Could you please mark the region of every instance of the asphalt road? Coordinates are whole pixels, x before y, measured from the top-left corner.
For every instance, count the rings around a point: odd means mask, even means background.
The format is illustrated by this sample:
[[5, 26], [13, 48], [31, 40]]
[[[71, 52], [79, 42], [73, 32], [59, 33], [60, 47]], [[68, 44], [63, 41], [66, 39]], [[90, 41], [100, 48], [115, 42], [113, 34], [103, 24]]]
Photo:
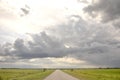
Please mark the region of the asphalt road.
[[47, 77], [43, 80], [80, 80], [76, 78], [60, 70], [57, 70], [55, 71]]

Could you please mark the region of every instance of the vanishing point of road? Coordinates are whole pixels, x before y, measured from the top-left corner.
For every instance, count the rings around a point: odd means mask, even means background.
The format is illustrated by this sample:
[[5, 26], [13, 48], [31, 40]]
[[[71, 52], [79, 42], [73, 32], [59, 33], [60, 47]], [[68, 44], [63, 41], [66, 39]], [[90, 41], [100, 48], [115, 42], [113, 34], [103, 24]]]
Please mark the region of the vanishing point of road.
[[66, 73], [61, 71], [62, 70], [58, 70], [54, 71], [54, 72], [44, 79], [45, 80], [80, 80]]

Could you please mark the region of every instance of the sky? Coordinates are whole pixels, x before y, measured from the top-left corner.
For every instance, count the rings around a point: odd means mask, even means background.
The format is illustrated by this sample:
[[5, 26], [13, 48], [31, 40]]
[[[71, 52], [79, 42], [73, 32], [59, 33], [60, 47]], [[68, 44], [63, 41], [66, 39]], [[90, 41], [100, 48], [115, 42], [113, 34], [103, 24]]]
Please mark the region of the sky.
[[0, 0], [0, 68], [85, 68], [106, 67], [120, 67], [120, 0]]

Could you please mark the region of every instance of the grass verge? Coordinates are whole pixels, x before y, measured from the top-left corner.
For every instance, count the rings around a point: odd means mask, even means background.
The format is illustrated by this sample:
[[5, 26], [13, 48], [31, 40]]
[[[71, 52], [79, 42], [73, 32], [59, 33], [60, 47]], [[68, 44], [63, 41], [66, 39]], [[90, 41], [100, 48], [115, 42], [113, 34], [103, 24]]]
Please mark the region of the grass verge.
[[79, 69], [77, 70], [65, 70], [63, 71], [81, 80], [120, 80], [120, 69]]
[[32, 70], [28, 69], [30, 70], [26, 69], [0, 69], [0, 80], [42, 80], [54, 71], [52, 70], [47, 70], [45, 71], [41, 70], [37, 69], [39, 70], [34, 69]]

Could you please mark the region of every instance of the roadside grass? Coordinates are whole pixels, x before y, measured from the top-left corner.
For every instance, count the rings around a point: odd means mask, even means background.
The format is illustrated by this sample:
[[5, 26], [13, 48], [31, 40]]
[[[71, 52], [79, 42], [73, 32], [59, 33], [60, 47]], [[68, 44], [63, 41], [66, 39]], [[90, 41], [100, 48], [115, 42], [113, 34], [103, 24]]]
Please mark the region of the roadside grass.
[[0, 80], [42, 80], [54, 71], [52, 70], [44, 70], [46, 71], [42, 70], [38, 69], [39, 70], [35, 69], [0, 69]]
[[81, 80], [120, 80], [120, 69], [78, 69], [76, 70], [65, 70], [63, 71]]

